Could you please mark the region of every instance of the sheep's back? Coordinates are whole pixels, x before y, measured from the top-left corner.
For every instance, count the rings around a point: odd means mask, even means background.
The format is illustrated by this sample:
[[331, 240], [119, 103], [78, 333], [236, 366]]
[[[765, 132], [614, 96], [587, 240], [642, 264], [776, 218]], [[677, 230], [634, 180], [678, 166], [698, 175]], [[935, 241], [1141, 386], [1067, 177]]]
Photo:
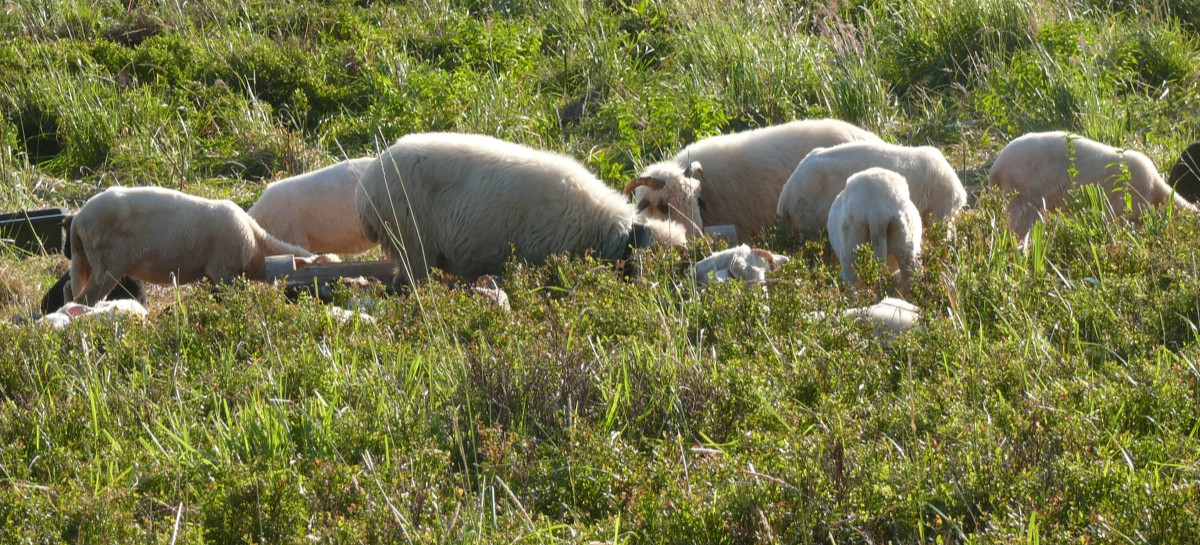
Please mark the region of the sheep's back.
[[697, 160], [702, 164], [705, 179], [700, 190], [707, 206], [703, 215], [704, 225], [734, 224], [749, 236], [773, 223], [775, 209], [784, 186], [799, 162], [814, 149], [860, 140], [880, 140], [874, 134], [848, 123], [836, 120], [822, 119], [793, 121], [785, 124], [707, 138], [688, 146], [676, 156], [676, 162], [684, 167]]
[[[380, 159], [397, 206], [410, 205], [410, 214], [400, 214], [414, 238], [419, 236], [426, 254], [436, 255], [440, 265], [457, 274], [471, 275], [496, 271], [514, 248], [518, 257], [537, 262], [554, 253], [595, 249], [606, 256], [620, 251], [632, 223], [633, 209], [623, 198], [570, 158], [476, 135], [428, 134], [403, 137]], [[379, 184], [370, 174], [374, 168], [362, 177], [366, 192], [380, 192], [367, 186]], [[398, 180], [408, 180], [402, 189]]]

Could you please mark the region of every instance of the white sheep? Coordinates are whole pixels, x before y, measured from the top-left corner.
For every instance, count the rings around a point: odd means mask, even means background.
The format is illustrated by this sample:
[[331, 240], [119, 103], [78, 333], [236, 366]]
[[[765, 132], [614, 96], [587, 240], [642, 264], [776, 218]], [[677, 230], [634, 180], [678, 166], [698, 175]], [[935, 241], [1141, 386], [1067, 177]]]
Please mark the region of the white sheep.
[[[1135, 218], [1148, 208], [1173, 200], [1178, 209], [1195, 211], [1194, 207], [1164, 182], [1152, 160], [1140, 152], [1120, 149], [1066, 132], [1056, 131], [1026, 134], [1010, 142], [997, 156], [989, 174], [990, 183], [997, 188], [1014, 193], [1008, 207], [1010, 227], [1019, 239], [1024, 239], [1044, 211], [1060, 208], [1071, 189], [1088, 184], [1097, 185], [1103, 189], [1115, 211], [1123, 213], [1125, 194], [1130, 195], [1133, 205], [1132, 214]], [[1113, 191], [1121, 179], [1126, 191]]]
[[678, 223], [654, 220], [635, 224], [635, 208], [573, 158], [479, 135], [443, 133], [406, 135], [389, 148], [363, 173], [357, 195], [358, 214], [364, 234], [372, 241], [379, 241], [385, 254], [395, 259], [399, 269], [396, 282], [410, 284], [426, 277], [433, 266], [458, 276], [471, 277], [500, 273], [502, 264], [511, 257], [539, 264], [552, 254], [593, 252], [598, 258], [617, 259], [629, 256], [631, 245], [640, 247], [651, 244], [682, 246], [686, 243], [686, 229]]
[[899, 270], [901, 288], [906, 290], [912, 272], [919, 263], [922, 237], [922, 223], [918, 210], [909, 197], [909, 186], [903, 176], [883, 168], [871, 168], [850, 176], [843, 191], [836, 197], [829, 211], [827, 223], [830, 242], [842, 267], [841, 279], [848, 283], [857, 283], [858, 277], [854, 269], [855, 249], [863, 244], [869, 244], [877, 260], [885, 262], [891, 271]]
[[315, 253], [358, 254], [376, 246], [364, 236], [358, 222], [354, 197], [360, 175], [376, 157], [365, 157], [343, 161], [320, 169], [270, 183], [248, 212], [263, 229], [281, 241], [305, 248]]
[[90, 198], [73, 216], [70, 232], [72, 254], [68, 297], [81, 304], [91, 305], [99, 301], [115, 287], [122, 275], [157, 284], [185, 284], [207, 278], [215, 282], [228, 282], [242, 275], [254, 280], [265, 280], [265, 258], [270, 255], [285, 254], [313, 257], [306, 249], [279, 241], [267, 233], [245, 212], [231, 201], [206, 199], [159, 187], [113, 187]]
[[775, 222], [773, 210], [786, 181], [799, 162], [813, 149], [855, 141], [880, 141], [877, 136], [850, 123], [832, 119], [794, 121], [784, 124], [707, 138], [687, 146], [671, 160], [651, 165], [638, 177], [630, 181], [623, 190], [625, 194], [633, 193], [644, 217], [676, 220], [690, 227], [692, 235], [709, 225], [733, 224], [742, 236], [753, 236]]
[[910, 199], [920, 213], [923, 224], [927, 227], [933, 221], [951, 219], [967, 203], [967, 193], [955, 171], [940, 151], [932, 146], [910, 147], [878, 142], [854, 142], [827, 148], [814, 150], [799, 163], [785, 185], [778, 201], [776, 213], [790, 224], [795, 232], [807, 236], [818, 235], [827, 225], [831, 206], [851, 175], [874, 166], [897, 172], [907, 180]]
[[[918, 307], [902, 299], [885, 297], [878, 303], [867, 307], [849, 308], [840, 314], [844, 317], [851, 317], [873, 324], [874, 333], [879, 337], [880, 344], [887, 348], [895, 337], [914, 327], [920, 319], [920, 311]], [[827, 313], [818, 311], [808, 314], [809, 318], [815, 320], [822, 320], [827, 318]]]
[[693, 275], [698, 285], [706, 285], [713, 276], [719, 281], [724, 281], [730, 278], [740, 278], [749, 283], [763, 284], [767, 273], [776, 271], [791, 260], [787, 256], [770, 252], [766, 250], [752, 248], [746, 244], [742, 245], [717, 252], [696, 263], [693, 269]]

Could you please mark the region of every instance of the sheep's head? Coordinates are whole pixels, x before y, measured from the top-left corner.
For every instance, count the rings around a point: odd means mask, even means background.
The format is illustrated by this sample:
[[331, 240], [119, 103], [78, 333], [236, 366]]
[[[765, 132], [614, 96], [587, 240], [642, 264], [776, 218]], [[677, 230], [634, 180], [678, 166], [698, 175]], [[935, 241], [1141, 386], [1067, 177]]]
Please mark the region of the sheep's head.
[[649, 166], [641, 176], [633, 179], [625, 187], [622, 193], [634, 196], [639, 214], [646, 219], [672, 220], [687, 226], [690, 233], [699, 233], [703, 227], [700, 211], [705, 207], [700, 195], [703, 172], [699, 163], [694, 161], [686, 170], [673, 162], [664, 162]]
[[686, 246], [688, 229], [678, 221], [651, 219], [645, 220], [645, 228], [649, 232], [652, 245], [682, 248]]

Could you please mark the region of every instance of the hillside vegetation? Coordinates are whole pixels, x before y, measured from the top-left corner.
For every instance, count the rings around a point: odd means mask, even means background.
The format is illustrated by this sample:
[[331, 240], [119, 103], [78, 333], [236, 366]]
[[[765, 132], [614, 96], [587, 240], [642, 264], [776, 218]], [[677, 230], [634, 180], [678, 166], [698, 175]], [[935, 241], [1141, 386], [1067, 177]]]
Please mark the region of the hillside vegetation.
[[406, 133], [443, 130], [486, 134], [575, 156], [616, 189], [646, 166], [703, 137], [802, 118], [835, 117], [859, 124], [896, 143], [940, 146], [975, 196], [950, 243], [940, 225], [926, 231], [926, 257], [909, 299], [925, 311], [921, 326], [883, 347], [868, 324], [811, 315], [874, 303], [894, 286], [877, 270], [864, 271], [864, 287], [847, 288], [826, 244], [769, 232], [757, 244], [794, 256], [765, 291], [733, 282], [698, 290], [683, 271], [707, 250], [641, 253], [645, 274], [635, 281], [590, 258], [556, 258], [542, 266], [513, 263], [504, 275], [511, 313], [434, 282], [380, 301], [369, 311], [378, 321], [340, 323], [315, 299], [288, 302], [279, 291], [259, 284], [156, 289], [149, 320], [84, 321], [57, 332], [21, 321], [66, 266], [61, 256], [0, 253], [0, 543], [1190, 543], [1200, 536], [1200, 220], [1164, 209], [1131, 226], [1085, 191], [1069, 215], [1053, 215], [1023, 252], [1007, 229], [1002, 197], [985, 186], [991, 159], [1010, 139], [1033, 130], [1063, 129], [1147, 153], [1164, 172], [1200, 133], [1200, 1], [1194, 0], [605, 1], [541, 0], [418, 2], [232, 0], [141, 2], [8, 0], [0, 9], [0, 210], [78, 205], [108, 185], [158, 185], [249, 205], [270, 180], [375, 152]]

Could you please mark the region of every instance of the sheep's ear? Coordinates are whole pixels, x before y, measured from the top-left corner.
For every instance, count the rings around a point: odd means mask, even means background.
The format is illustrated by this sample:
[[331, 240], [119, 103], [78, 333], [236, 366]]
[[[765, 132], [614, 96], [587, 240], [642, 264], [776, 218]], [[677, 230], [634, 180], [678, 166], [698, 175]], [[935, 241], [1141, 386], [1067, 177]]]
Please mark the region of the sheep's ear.
[[689, 167], [684, 172], [685, 177], [692, 178], [703, 182], [704, 178], [703, 169], [699, 161], [693, 161]]
[[656, 179], [656, 178], [643, 176], [643, 177], [634, 178], [626, 185], [622, 192], [625, 195], [630, 195], [638, 187], [647, 186], [655, 190], [660, 190], [665, 187], [665, 183], [661, 180]]

